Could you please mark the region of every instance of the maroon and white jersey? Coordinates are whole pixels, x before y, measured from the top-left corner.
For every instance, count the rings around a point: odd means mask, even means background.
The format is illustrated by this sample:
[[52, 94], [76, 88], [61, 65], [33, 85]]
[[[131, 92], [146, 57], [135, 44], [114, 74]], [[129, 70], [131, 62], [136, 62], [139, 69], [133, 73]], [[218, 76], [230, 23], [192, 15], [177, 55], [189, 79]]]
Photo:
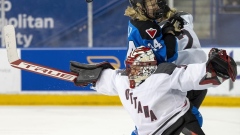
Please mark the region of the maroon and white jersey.
[[206, 62], [207, 60], [207, 56], [205, 52], [201, 49], [201, 46], [198, 38], [196, 34], [193, 29], [193, 18], [191, 14], [182, 12], [181, 17], [182, 18], [184, 19], [184, 27], [182, 30], [182, 34], [177, 37], [178, 47], [178, 58], [174, 63], [178, 65], [186, 64], [199, 63]]
[[187, 91], [194, 89], [199, 90], [206, 89], [214, 85], [199, 85], [200, 81], [206, 73], [206, 63], [196, 64], [191, 64], [187, 66], [182, 67], [178, 67], [172, 63], [163, 63], [159, 64], [157, 70], [141, 84], [133, 89], [129, 88], [129, 80], [124, 71], [120, 70], [115, 70], [109, 69], [103, 70], [102, 74], [96, 84], [94, 88], [97, 92], [107, 95], [118, 95], [124, 107], [128, 112], [133, 120], [137, 127], [139, 135], [161, 134], [182, 116], [186, 113], [190, 106], [187, 98], [186, 97]]
[[184, 25], [182, 30], [182, 34], [177, 37], [178, 41], [178, 46], [179, 44], [178, 50], [180, 51], [185, 49], [196, 48], [201, 48], [201, 46], [198, 38], [196, 34], [193, 29], [194, 25], [193, 27], [193, 18], [191, 14], [182, 12], [180, 16], [181, 16], [181, 17], [184, 21]]

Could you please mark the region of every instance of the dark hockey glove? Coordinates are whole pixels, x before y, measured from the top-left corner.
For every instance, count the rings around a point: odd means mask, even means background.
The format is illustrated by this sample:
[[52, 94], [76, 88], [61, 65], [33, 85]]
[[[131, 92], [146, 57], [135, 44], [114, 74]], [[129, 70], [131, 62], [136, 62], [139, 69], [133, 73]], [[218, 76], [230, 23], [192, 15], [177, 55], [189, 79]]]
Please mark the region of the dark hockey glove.
[[226, 50], [220, 50], [216, 48], [212, 48], [209, 53], [208, 57], [209, 57], [208, 61], [206, 65], [206, 69], [207, 73], [206, 74], [202, 79], [199, 84], [208, 84], [212, 83], [214, 85], [219, 85], [229, 78], [234, 82], [236, 80], [237, 72], [237, 66], [233, 58], [227, 55]]
[[[176, 36], [179, 36], [181, 34], [181, 30], [183, 27], [184, 23], [184, 19], [182, 18], [181, 18], [180, 14], [181, 16], [181, 12], [178, 12], [176, 13], [166, 21], [164, 23], [163, 28], [162, 26], [163, 34], [170, 32], [168, 31], [173, 31]], [[162, 25], [162, 23], [159, 23], [159, 25]]]
[[92, 65], [94, 64], [82, 64], [74, 61], [70, 61], [70, 71], [78, 74], [78, 77], [74, 80], [74, 84], [77, 86], [81, 86], [83, 87], [88, 85], [91, 84], [95, 85], [95, 84], [100, 76], [102, 72], [102, 70], [109, 68], [114, 69], [114, 67], [108, 62], [102, 62], [98, 64]]

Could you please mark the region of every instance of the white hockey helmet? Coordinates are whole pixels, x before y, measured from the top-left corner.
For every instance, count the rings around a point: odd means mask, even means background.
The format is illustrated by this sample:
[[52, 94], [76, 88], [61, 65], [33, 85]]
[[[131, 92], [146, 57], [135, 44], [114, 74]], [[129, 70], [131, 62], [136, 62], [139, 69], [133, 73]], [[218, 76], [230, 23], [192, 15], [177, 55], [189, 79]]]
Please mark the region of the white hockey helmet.
[[126, 66], [126, 70], [128, 74], [128, 76], [130, 83], [130, 88], [135, 88], [135, 86], [138, 86], [148, 78], [157, 68], [157, 61], [155, 56], [151, 48], [143, 46], [140, 46], [131, 52], [129, 56], [127, 58], [125, 62]]

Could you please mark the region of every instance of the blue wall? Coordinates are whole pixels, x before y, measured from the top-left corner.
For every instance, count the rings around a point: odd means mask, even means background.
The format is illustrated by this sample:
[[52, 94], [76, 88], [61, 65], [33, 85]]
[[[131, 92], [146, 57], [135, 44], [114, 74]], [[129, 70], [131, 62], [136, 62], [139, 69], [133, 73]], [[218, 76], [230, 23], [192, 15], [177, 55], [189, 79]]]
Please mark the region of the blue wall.
[[[52, 48], [71, 47], [87, 47], [88, 43], [87, 24], [87, 3], [83, 0], [59, 0], [55, 1], [51, 0], [5, 0], [5, 7], [9, 10], [5, 11], [8, 24], [12, 24], [16, 26], [17, 42], [19, 48], [35, 48], [48, 47]], [[125, 47], [127, 43], [127, 26], [129, 17], [124, 16], [124, 12], [129, 4], [128, 0], [95, 0], [93, 3], [93, 43], [94, 47]], [[213, 35], [207, 39], [200, 39], [203, 47], [212, 46], [240, 46], [239, 40], [237, 40], [240, 33], [238, 27], [240, 20], [240, 13], [239, 6], [232, 11], [233, 7], [222, 4], [222, 0], [210, 0], [217, 4], [210, 10], [213, 11], [211, 16], [215, 16], [216, 20], [208, 23], [214, 23], [215, 29], [213, 29]], [[231, 11], [228, 10], [230, 7]]]
[[[41, 49], [43, 50], [35, 49], [21, 49], [21, 59], [22, 59], [26, 61], [38, 64], [45, 66], [67, 71], [69, 72], [69, 67], [70, 61], [77, 61], [83, 63], [98, 63], [103, 61], [107, 61], [114, 65], [118, 68], [124, 68], [124, 61], [126, 53], [126, 50], [123, 48], [107, 49], [109, 48], [99, 49], [101, 48], [89, 49], [80, 48], [82, 49], [74, 48], [72, 49]], [[22, 90], [25, 91], [57, 91], [61, 90], [62, 91], [66, 90], [69, 91], [75, 91], [88, 90], [91, 88], [87, 87], [82, 88], [80, 87], [76, 87], [72, 82], [68, 82], [61, 80], [60, 80], [46, 76], [44, 76], [30, 72], [24, 71], [22, 69], [21, 81], [22, 79]], [[89, 60], [86, 58], [90, 57]], [[96, 58], [92, 57], [94, 56], [98, 58]], [[119, 61], [120, 63], [117, 62]]]
[[[71, 2], [67, 0], [59, 0], [55, 1], [43, 0], [34, 1], [30, 0], [9, 0], [5, 5], [9, 10], [5, 12], [8, 24], [12, 24], [16, 27], [17, 41], [18, 47], [28, 47], [32, 48], [41, 47], [87, 47], [88, 43], [87, 34], [87, 3], [83, 0], [71, 0]], [[122, 46], [126, 47], [127, 29], [128, 17], [124, 17], [124, 12], [125, 8], [129, 5], [128, 1], [110, 0], [103, 0], [99, 1], [93, 1], [93, 13], [94, 17], [93, 22], [94, 27], [93, 30], [94, 46], [96, 47], [107, 46], [116, 47]], [[47, 24], [43, 23], [49, 19], [53, 22], [53, 26], [48, 22]], [[30, 44], [26, 44], [25, 39], [29, 38]]]

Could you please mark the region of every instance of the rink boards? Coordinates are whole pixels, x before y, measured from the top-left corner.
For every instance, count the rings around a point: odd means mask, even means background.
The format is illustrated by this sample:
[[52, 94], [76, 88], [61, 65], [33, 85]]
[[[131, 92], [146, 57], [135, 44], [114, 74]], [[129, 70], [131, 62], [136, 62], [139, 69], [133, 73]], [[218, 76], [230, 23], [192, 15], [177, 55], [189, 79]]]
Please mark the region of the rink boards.
[[[0, 81], [2, 82], [0, 86], [0, 104], [33, 104], [37, 105], [46, 104], [73, 105], [119, 105], [121, 104], [117, 96], [107, 96], [101, 95], [90, 89], [90, 87], [86, 87], [82, 88], [74, 86], [73, 83], [60, 80], [24, 71], [19, 70], [11, 67], [7, 60], [7, 55], [5, 49], [0, 49], [0, 57], [1, 61], [0, 72], [1, 76]], [[96, 63], [104, 61], [108, 61], [116, 68], [124, 68], [124, 61], [126, 52], [124, 48], [96, 48], [92, 49], [84, 48], [79, 48], [67, 49], [61, 48], [63, 49], [18, 49], [18, 53], [23, 60], [54, 68], [57, 68], [65, 71], [69, 71], [69, 60], [78, 61], [84, 63]], [[225, 81], [222, 85], [215, 88], [210, 88], [208, 92], [208, 96], [204, 102], [203, 105], [236, 106], [240, 106], [240, 74], [234, 83], [230, 81]], [[233, 57], [238, 65], [240, 65], [240, 48], [223, 48], [226, 49], [229, 55]], [[204, 48], [204, 49], [207, 54], [210, 48]]]

